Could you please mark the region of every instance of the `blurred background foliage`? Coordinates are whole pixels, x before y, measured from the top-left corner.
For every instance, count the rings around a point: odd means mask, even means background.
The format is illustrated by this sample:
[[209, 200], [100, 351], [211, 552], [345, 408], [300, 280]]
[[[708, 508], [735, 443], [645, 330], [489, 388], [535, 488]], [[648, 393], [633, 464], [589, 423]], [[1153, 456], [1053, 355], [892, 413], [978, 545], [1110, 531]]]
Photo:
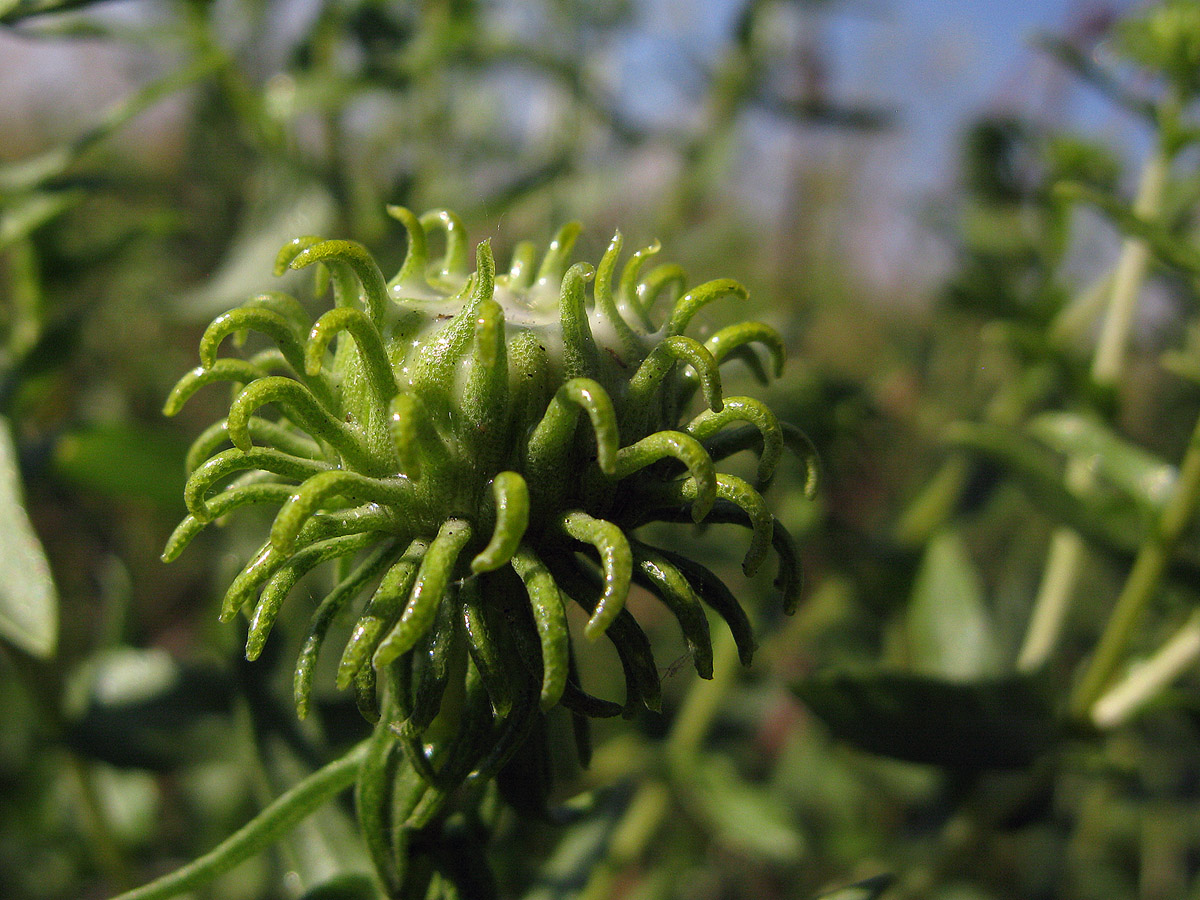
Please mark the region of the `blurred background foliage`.
[[[1074, 3], [999, 92], [942, 127], [958, 129], [956, 155], [920, 147], [924, 81], [873, 65], [855, 28], [929, 14], [928, 4], [779, 0], [724, 2], [377, 0], [0, 0], [0, 874], [3, 895], [19, 899], [109, 897], [207, 851], [300, 776], [366, 733], [352, 703], [324, 683], [320, 724], [297, 724], [281, 679], [300, 632], [295, 622], [253, 667], [240, 660], [238, 636], [216, 625], [215, 600], [262, 530], [242, 521], [202, 538], [172, 567], [157, 558], [182, 509], [183, 456], [189, 440], [219, 414], [220, 397], [201, 395], [175, 423], [163, 422], [161, 405], [212, 316], [269, 287], [274, 253], [290, 237], [312, 233], [364, 241], [389, 272], [403, 259], [404, 243], [384, 204], [459, 209], [473, 241], [491, 237], [502, 258], [519, 237], [546, 239], [568, 218], [585, 222], [584, 255], [596, 259], [616, 226], [635, 242], [658, 238], [695, 280], [731, 275], [750, 287], [752, 312], [780, 328], [790, 346], [788, 372], [766, 390], [777, 413], [806, 430], [824, 461], [820, 499], [806, 501], [800, 471], [780, 475], [770, 500], [803, 549], [808, 598], [791, 621], [778, 616], [768, 575], [746, 583], [720, 526], [694, 536], [755, 615], [763, 649], [746, 672], [726, 645], [714, 682], [694, 683], [669, 618], [640, 607], [667, 677], [664, 712], [601, 726], [591, 769], [561, 768], [552, 823], [506, 816], [490, 838], [462, 831], [460, 896], [471, 897], [471, 866], [486, 852], [501, 896], [537, 898], [1200, 898], [1200, 703], [1194, 670], [1200, 543], [1192, 528], [1162, 539], [1163, 511], [1179, 494], [1197, 411], [1196, 250], [1196, 3], [1168, 3], [1145, 28], [1121, 23], [1150, 7]], [[202, 897], [373, 897], [346, 804], [325, 809], [277, 847], [220, 878]], [[1164, 567], [1099, 682], [1103, 689], [1174, 639], [1174, 669], [1105, 720], [1083, 687], [1133, 558], [1162, 544]], [[1131, 246], [1150, 248], [1131, 288], [1138, 305], [1114, 372], [1097, 363], [1096, 346]], [[1041, 573], [1074, 534], [1076, 556], [1054, 588]], [[1073, 601], [1050, 626], [1028, 627], [1055, 591]], [[613, 660], [583, 655], [584, 677], [603, 693]], [[1149, 203], [1144, 168], [1163, 181]], [[860, 88], [893, 77], [900, 91]], [[933, 5], [969, 17], [972, 4]]]

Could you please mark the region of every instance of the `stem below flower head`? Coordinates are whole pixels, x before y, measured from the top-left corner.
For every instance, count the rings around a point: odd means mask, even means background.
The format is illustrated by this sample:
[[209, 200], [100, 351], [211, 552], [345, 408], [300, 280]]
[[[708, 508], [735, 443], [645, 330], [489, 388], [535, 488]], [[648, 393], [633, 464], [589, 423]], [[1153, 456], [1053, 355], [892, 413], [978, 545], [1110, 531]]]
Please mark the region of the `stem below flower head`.
[[367, 751], [368, 742], [364, 741], [339, 758], [312, 774], [283, 794], [264, 809], [253, 819], [211, 851], [161, 878], [118, 896], [113, 900], [165, 900], [196, 888], [209, 882], [265, 849], [323, 804], [353, 784]]

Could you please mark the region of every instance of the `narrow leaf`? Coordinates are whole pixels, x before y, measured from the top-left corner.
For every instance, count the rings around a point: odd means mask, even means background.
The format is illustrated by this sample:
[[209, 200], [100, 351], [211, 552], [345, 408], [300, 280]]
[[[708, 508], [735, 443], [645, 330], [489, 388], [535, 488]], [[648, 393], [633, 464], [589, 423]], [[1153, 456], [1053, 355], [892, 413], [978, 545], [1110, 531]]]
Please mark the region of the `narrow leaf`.
[[834, 672], [819, 674], [791, 686], [793, 690], [836, 737], [866, 751], [903, 760], [969, 771], [1027, 766], [1053, 746], [1059, 731], [1047, 692], [1031, 677], [1012, 677], [965, 683], [954, 683], [918, 675], [877, 670], [856, 673]]
[[944, 531], [930, 541], [916, 579], [906, 618], [906, 626], [913, 669], [921, 673], [957, 681], [969, 679], [994, 672], [998, 662], [989, 613], [985, 605], [983, 587], [978, 574], [957, 531]]
[[6, 561], [0, 584], [0, 635], [27, 652], [39, 658], [49, 658], [55, 653], [58, 621], [58, 601], [48, 562], [23, 506], [21, 484], [15, 449], [7, 419], [0, 417], [0, 558]]
[[1029, 423], [1030, 432], [1053, 449], [1066, 455], [1088, 459], [1097, 475], [1127, 496], [1150, 511], [1159, 511], [1173, 491], [1178, 472], [1176, 467], [1124, 439], [1098, 420], [1077, 413], [1058, 412], [1039, 415]]

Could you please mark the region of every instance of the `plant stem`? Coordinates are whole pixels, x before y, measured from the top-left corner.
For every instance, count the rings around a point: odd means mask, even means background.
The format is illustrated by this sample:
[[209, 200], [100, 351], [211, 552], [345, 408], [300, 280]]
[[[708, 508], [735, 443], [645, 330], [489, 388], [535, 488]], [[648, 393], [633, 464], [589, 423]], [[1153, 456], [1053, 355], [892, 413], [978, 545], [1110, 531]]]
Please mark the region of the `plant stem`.
[[1178, 632], [1149, 659], [1132, 669], [1126, 677], [1098, 700], [1090, 709], [1093, 722], [1098, 728], [1112, 728], [1122, 725], [1145, 703], [1173, 681], [1200, 658], [1200, 612], [1195, 612]]
[[735, 643], [727, 630], [721, 628], [713, 642], [713, 679], [695, 681], [676, 717], [665, 743], [664, 751], [672, 776], [686, 777], [688, 766], [699, 749], [729, 689], [736, 683], [741, 669]]
[[157, 880], [121, 895], [113, 900], [164, 900], [207, 883], [271, 845], [290, 829], [354, 782], [368, 746], [365, 740], [339, 758], [312, 774], [279, 797], [248, 823], [208, 853]]
[[[1084, 549], [1081, 537], [1071, 529], [1061, 527], [1054, 532], [1042, 581], [1017, 665], [1019, 671], [1028, 672], [1040, 668], [1048, 659], [1058, 641], [1078, 576]], [[1091, 374], [1093, 382], [1101, 388], [1111, 389], [1120, 377], [1138, 298], [1150, 259], [1150, 250], [1146, 242], [1136, 238], [1126, 238], [1112, 278], [1112, 291], [1093, 360]], [[1133, 207], [1136, 215], [1146, 219], [1157, 219], [1162, 204], [1164, 189], [1173, 153], [1160, 142], [1158, 149], [1145, 166]], [[1073, 459], [1068, 462], [1066, 477], [1068, 488], [1085, 491], [1090, 485], [1090, 469], [1086, 460]]]
[[[904, 510], [893, 529], [893, 539], [904, 548], [921, 548], [951, 516], [961, 500], [961, 496], [971, 474], [971, 465], [968, 455], [959, 453], [947, 459], [918, 495]], [[1053, 382], [1053, 377], [1047, 367], [1039, 366], [1028, 370], [1019, 380], [1004, 382], [988, 405], [985, 416], [988, 423], [1009, 428], [1017, 428], [1030, 408], [1042, 399]]]
[[111, 884], [120, 888], [126, 888], [133, 883], [130, 870], [122, 854], [119, 843], [112, 831], [107, 813], [99, 794], [92, 769], [86, 761], [73, 753], [70, 758], [77, 781], [82, 802], [85, 826], [90, 838], [89, 844], [98, 869]]
[[[1018, 672], [1031, 672], [1040, 668], [1049, 658], [1059, 638], [1077, 578], [1085, 548], [1082, 537], [1071, 527], [1058, 527], [1053, 532], [1041, 583], [1017, 662]], [[1064, 476], [1069, 488], [1088, 488], [1087, 461], [1071, 460]]]
[[[1112, 386], [1120, 376], [1124, 361], [1125, 349], [1132, 326], [1138, 298], [1150, 259], [1150, 248], [1145, 241], [1135, 238], [1127, 238], [1123, 244], [1113, 278], [1113, 291], [1093, 360], [1092, 377], [1097, 384], [1104, 387]], [[1167, 148], [1161, 146], [1145, 167], [1133, 209], [1135, 215], [1148, 220], [1157, 219], [1161, 207], [1164, 189], [1171, 162], [1171, 154]]]
[[903, 547], [918, 548], [928, 541], [933, 532], [948, 519], [958, 504], [970, 473], [970, 461], [964, 453], [956, 453], [945, 462], [917, 496], [905, 509], [897, 522], [893, 532], [894, 540]]
[[1092, 659], [1073, 697], [1072, 710], [1078, 715], [1085, 716], [1110, 681], [1149, 601], [1157, 588], [1173, 550], [1200, 499], [1200, 420], [1198, 420], [1182, 463], [1175, 490], [1165, 507], [1156, 528], [1143, 543]]
[[[688, 778], [688, 766], [698, 751], [728, 689], [736, 682], [740, 669], [736, 645], [728, 631], [722, 629], [714, 638], [714, 678], [694, 682], [673, 724], [664, 746], [669, 779], [683, 781]], [[614, 830], [603, 857], [594, 867], [578, 900], [604, 900], [612, 896], [616, 878], [623, 868], [640, 857], [655, 835], [671, 810], [672, 789], [660, 779], [648, 779], [640, 785]]]

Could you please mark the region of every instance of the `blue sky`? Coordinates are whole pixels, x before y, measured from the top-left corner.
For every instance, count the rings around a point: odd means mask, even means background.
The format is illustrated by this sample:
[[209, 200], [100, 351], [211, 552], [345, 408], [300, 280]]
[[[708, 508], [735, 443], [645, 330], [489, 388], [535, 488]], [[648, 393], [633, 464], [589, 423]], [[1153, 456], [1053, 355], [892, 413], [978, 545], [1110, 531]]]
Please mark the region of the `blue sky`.
[[[932, 170], [943, 168], [945, 151], [952, 152], [960, 127], [984, 110], [1002, 111], [1017, 108], [1029, 113], [1056, 88], [1065, 92], [1052, 114], [1084, 119], [1089, 128], [1105, 128], [1112, 110], [1083, 90], [1031, 45], [1037, 33], [1065, 34], [1087, 17], [1132, 7], [1130, 0], [847, 0], [829, 4], [830, 11], [819, 18], [819, 43], [826, 58], [835, 97], [862, 101], [892, 109], [908, 142], [913, 164], [898, 159], [897, 178], [924, 183]], [[733, 15], [743, 6], [741, 0], [648, 0], [640, 11], [641, 27], [624, 49], [622, 91], [635, 115], [659, 118], [685, 114], [690, 81], [698, 87], [697, 67], [719, 56]], [[780, 45], [797, 38], [797, 34], [780, 34]], [[653, 85], [651, 90], [636, 91], [637, 85]], [[790, 16], [780, 15], [785, 30]]]
[[[796, 165], [826, 165], [851, 179], [854, 196], [846, 206], [861, 246], [871, 247], [864, 268], [882, 281], [903, 282], [909, 273], [937, 276], [931, 258], [943, 250], [923, 222], [932, 203], [954, 191], [962, 129], [984, 112], [1039, 117], [1049, 125], [1080, 130], [1137, 153], [1138, 127], [1032, 45], [1036, 34], [1070, 35], [1091, 18], [1130, 10], [1131, 0], [836, 0], [821, 15], [801, 20], [793, 4], [772, 5], [766, 42], [774, 45], [781, 66], [795, 65], [795, 48], [807, 40], [821, 50], [831, 97], [838, 102], [886, 108], [895, 116], [895, 127], [884, 135], [865, 139], [843, 133], [799, 133], [764, 116], [752, 124], [740, 175], [764, 216], [773, 216]], [[743, 5], [742, 0], [646, 0], [639, 11], [641, 21], [619, 53], [615, 89], [633, 116], [694, 126], [705, 66], [720, 58], [732, 17]]]

